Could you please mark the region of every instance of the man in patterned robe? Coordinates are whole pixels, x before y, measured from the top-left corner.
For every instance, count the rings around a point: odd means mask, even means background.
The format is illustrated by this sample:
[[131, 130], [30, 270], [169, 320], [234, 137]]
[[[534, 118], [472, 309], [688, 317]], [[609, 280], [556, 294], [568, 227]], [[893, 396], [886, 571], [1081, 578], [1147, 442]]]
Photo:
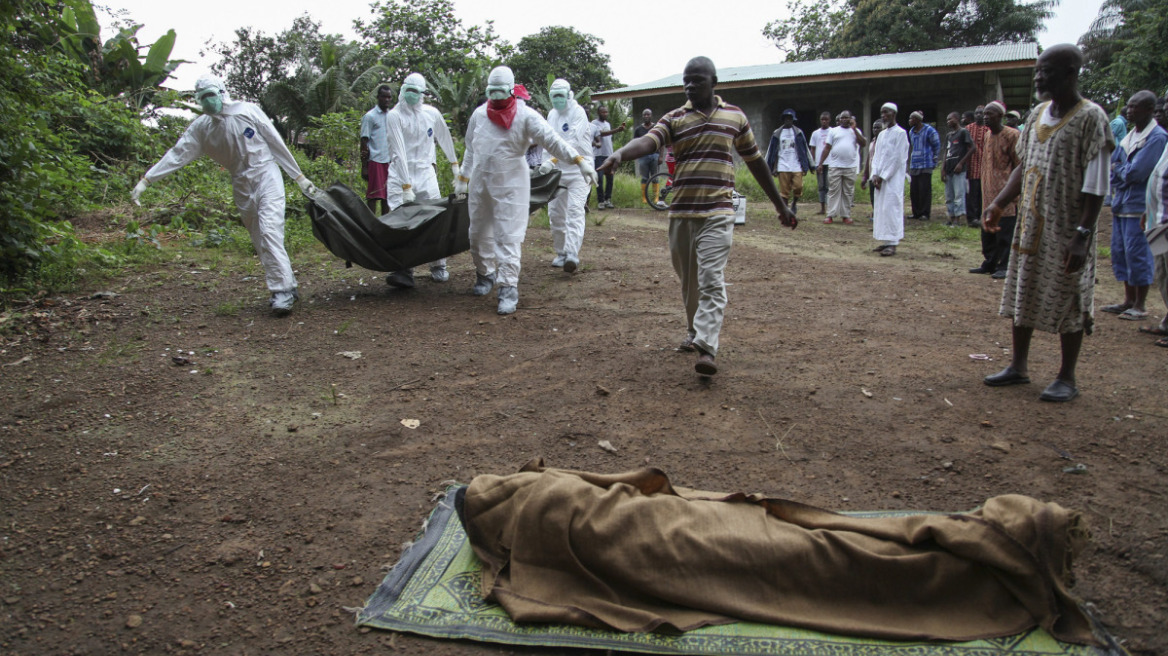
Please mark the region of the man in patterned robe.
[[997, 387], [1029, 383], [1028, 354], [1034, 328], [1059, 334], [1062, 356], [1060, 372], [1039, 398], [1044, 401], [1063, 402], [1076, 398], [1075, 369], [1084, 334], [1092, 332], [1095, 273], [1095, 230], [1097, 217], [1109, 184], [1109, 157], [1114, 145], [1106, 114], [1098, 105], [1080, 97], [1077, 86], [1084, 55], [1075, 45], [1061, 44], [1044, 51], [1035, 65], [1034, 80], [1036, 89], [1046, 101], [1031, 112], [1017, 145], [1020, 163], [1001, 192], [984, 212], [983, 225], [988, 232], [998, 231], [1003, 209], [1019, 195], [1017, 225], [999, 313], [1013, 319], [1012, 363], [1002, 371], [984, 378], [984, 384]]

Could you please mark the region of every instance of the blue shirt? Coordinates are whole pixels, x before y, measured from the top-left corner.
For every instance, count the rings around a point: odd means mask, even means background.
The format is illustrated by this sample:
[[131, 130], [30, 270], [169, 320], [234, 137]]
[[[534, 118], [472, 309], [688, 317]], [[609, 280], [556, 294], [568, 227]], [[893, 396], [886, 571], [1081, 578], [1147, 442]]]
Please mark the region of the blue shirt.
[[1146, 208], [1146, 192], [1150, 175], [1160, 159], [1168, 142], [1168, 133], [1154, 121], [1150, 121], [1148, 127], [1151, 131], [1143, 145], [1133, 153], [1128, 153], [1120, 146], [1113, 151], [1111, 158], [1112, 210], [1114, 215], [1142, 215]]
[[937, 132], [930, 124], [922, 123], [919, 131], [914, 128], [909, 128], [908, 133], [911, 146], [910, 169], [932, 169], [936, 167], [940, 152], [940, 140]]
[[387, 137], [387, 125], [386, 120], [389, 110], [383, 111], [376, 106], [362, 117], [360, 136], [368, 139], [368, 148], [370, 152], [370, 161], [381, 163], [390, 163], [390, 158]]

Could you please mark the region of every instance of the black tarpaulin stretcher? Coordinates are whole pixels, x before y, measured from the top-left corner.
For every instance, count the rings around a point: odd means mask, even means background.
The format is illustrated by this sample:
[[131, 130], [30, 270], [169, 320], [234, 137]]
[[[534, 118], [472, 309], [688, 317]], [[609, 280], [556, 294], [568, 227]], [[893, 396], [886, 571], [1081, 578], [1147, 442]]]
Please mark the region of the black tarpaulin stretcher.
[[[424, 264], [469, 250], [469, 214], [466, 198], [455, 198], [404, 205], [385, 215], [377, 216], [367, 206], [363, 197], [344, 185], [335, 184], [309, 201], [308, 208], [315, 236], [335, 255], [345, 261], [375, 271], [396, 271]], [[547, 205], [559, 190], [560, 171], [554, 170], [548, 174], [531, 178], [530, 208], [532, 212]]]

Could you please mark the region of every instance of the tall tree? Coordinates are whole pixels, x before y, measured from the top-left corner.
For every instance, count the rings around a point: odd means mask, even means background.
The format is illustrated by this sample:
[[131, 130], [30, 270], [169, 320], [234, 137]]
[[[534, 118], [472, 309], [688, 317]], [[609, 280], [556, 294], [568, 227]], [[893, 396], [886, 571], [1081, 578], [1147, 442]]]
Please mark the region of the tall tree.
[[366, 109], [371, 102], [372, 91], [390, 72], [378, 62], [368, 67], [369, 55], [360, 43], [347, 41], [338, 35], [329, 35], [320, 42], [315, 56], [304, 53], [296, 73], [292, 78], [272, 84], [264, 95], [265, 104], [283, 120], [293, 137], [309, 127], [312, 119], [326, 114], [348, 110]]
[[492, 20], [484, 26], [464, 26], [454, 13], [453, 0], [377, 0], [369, 6], [373, 18], [367, 22], [358, 19], [353, 24], [367, 45], [377, 53], [381, 62], [391, 73], [391, 79], [399, 82], [411, 72], [420, 72], [428, 77], [438, 73], [453, 73], [464, 70], [472, 62], [487, 63], [508, 57], [514, 49], [495, 33]]
[[508, 61], [516, 76], [516, 80], [531, 87], [546, 89], [543, 85], [546, 78], [565, 78], [576, 91], [588, 88], [594, 90], [610, 89], [620, 85], [610, 69], [610, 56], [599, 51], [605, 40], [589, 34], [581, 33], [570, 27], [550, 26], [541, 29], [538, 33], [526, 36], [518, 42], [515, 53]]
[[1150, 89], [1159, 95], [1163, 94], [1168, 83], [1168, 52], [1163, 45], [1168, 42], [1168, 0], [1105, 0], [1091, 26], [1078, 40], [1087, 58], [1081, 78], [1081, 87], [1084, 95], [1109, 107], [1121, 104], [1134, 92], [1143, 89]]
[[295, 18], [290, 28], [273, 37], [251, 27], [242, 27], [235, 31], [236, 39], [232, 42], [221, 42], [200, 53], [218, 55], [220, 60], [211, 65], [211, 72], [222, 77], [229, 92], [237, 99], [261, 103], [271, 85], [288, 80], [296, 73], [297, 67], [304, 59], [316, 56], [323, 37], [320, 31], [320, 22], [313, 20], [307, 13]]
[[787, 54], [786, 61], [804, 61], [823, 58], [846, 57], [1016, 42], [1035, 42], [1045, 20], [1051, 16], [1058, 0], [896, 0], [845, 0], [816, 4], [802, 0], [788, 0], [789, 19], [770, 22], [762, 32]]

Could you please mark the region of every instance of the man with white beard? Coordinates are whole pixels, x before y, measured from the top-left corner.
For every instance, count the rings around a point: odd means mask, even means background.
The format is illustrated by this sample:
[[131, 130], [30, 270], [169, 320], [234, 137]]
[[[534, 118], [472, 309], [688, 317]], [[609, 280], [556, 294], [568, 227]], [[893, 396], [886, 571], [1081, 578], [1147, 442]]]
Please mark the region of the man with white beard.
[[896, 123], [897, 105], [888, 101], [881, 107], [881, 118], [884, 128], [875, 144], [871, 164], [871, 182], [874, 189], [873, 208], [873, 234], [875, 239], [883, 243], [875, 249], [882, 257], [895, 255], [897, 246], [904, 235], [904, 185], [910, 145], [906, 131]]

